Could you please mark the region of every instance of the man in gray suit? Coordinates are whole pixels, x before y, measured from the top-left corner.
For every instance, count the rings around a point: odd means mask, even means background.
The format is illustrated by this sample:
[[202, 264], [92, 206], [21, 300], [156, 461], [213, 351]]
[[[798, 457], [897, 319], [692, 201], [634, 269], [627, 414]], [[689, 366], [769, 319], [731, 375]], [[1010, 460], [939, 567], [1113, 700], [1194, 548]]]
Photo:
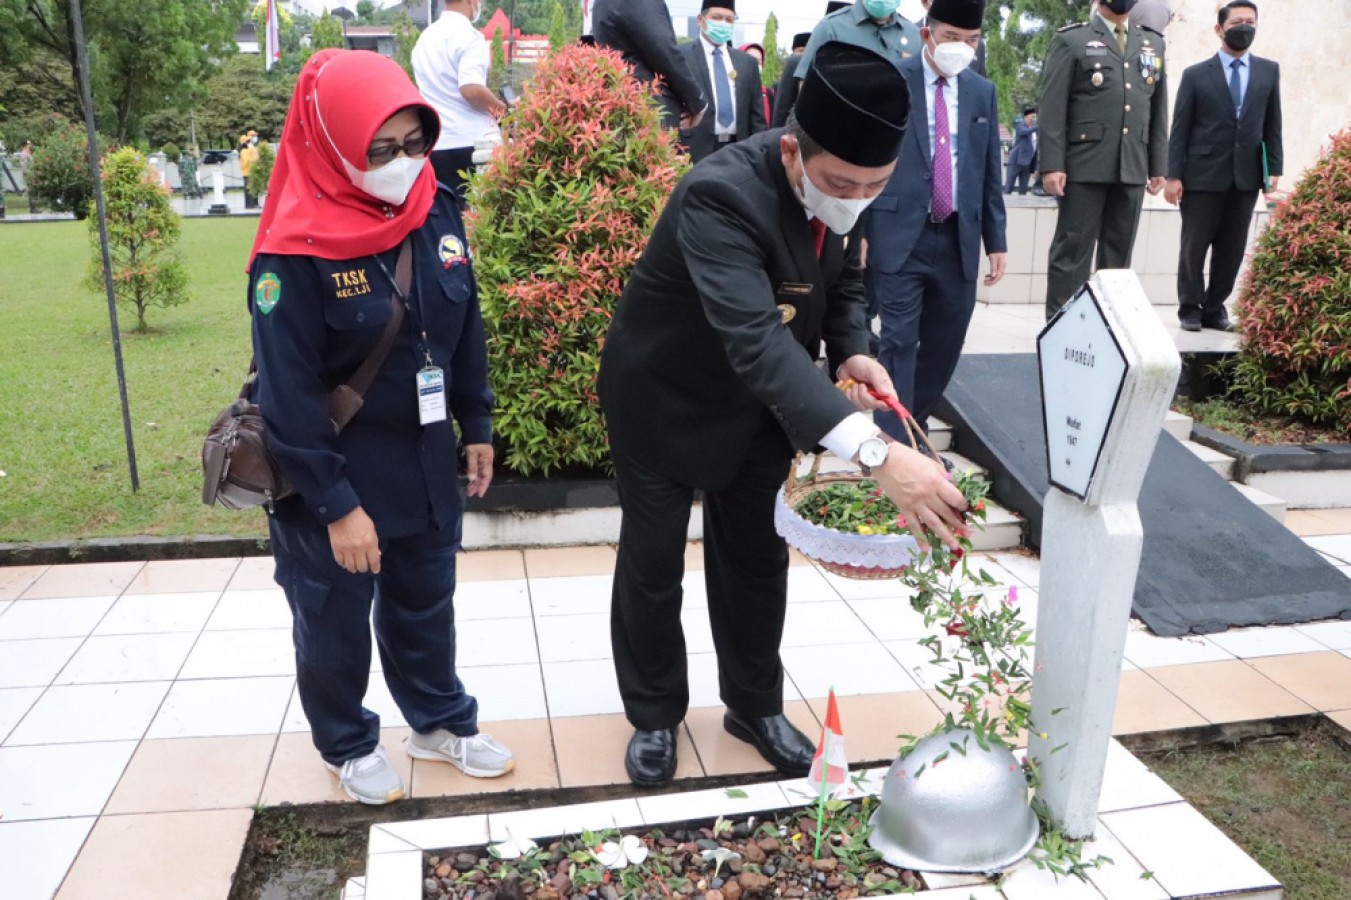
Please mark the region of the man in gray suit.
[[681, 48], [704, 92], [713, 102], [703, 120], [694, 128], [680, 130], [680, 143], [689, 149], [691, 159], [697, 163], [721, 148], [766, 130], [767, 124], [760, 89], [759, 68], [753, 56], [730, 47], [729, 41], [736, 21], [735, 0], [704, 0], [700, 16], [700, 38]]
[[[1273, 190], [1283, 170], [1282, 121], [1278, 64], [1247, 52], [1257, 31], [1258, 10], [1252, 0], [1234, 0], [1219, 10], [1216, 31], [1222, 43], [1217, 55], [1186, 69], [1182, 75], [1170, 139], [1165, 200], [1181, 206], [1182, 226], [1178, 276], [1179, 316], [1183, 330], [1198, 331], [1203, 327], [1229, 331], [1231, 325], [1223, 304], [1232, 291], [1246, 248], [1248, 230], [1259, 189]], [[1211, 258], [1209, 287], [1202, 273], [1207, 252]]]
[[1026, 195], [1029, 176], [1036, 171], [1038, 130], [1035, 108], [1030, 107], [1023, 110], [1023, 116], [1015, 122], [1015, 141], [1008, 156], [1005, 194], [1011, 194], [1017, 181], [1019, 195]]
[[619, 51], [639, 81], [649, 83], [659, 76], [664, 79], [660, 99], [665, 127], [693, 128], [699, 124], [708, 103], [676, 41], [666, 0], [595, 0], [592, 13], [593, 35], [596, 45]]

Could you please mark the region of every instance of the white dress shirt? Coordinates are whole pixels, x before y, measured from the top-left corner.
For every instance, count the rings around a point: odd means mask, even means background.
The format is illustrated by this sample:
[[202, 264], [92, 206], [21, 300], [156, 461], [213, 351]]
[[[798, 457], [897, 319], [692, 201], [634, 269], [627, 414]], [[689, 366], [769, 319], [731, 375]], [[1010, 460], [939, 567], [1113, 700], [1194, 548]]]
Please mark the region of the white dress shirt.
[[923, 70], [926, 98], [928, 138], [932, 155], [945, 148], [950, 153], [953, 188], [953, 210], [958, 210], [958, 169], [957, 150], [959, 125], [958, 110], [958, 95], [957, 78], [945, 76], [944, 99], [948, 117], [949, 133], [945, 144], [941, 145], [936, 141], [935, 128], [935, 107], [937, 92], [937, 81], [940, 75], [929, 60], [926, 52], [924, 56], [924, 66]]
[[1224, 79], [1227, 86], [1231, 77], [1232, 70], [1231, 65], [1236, 60], [1240, 61], [1239, 71], [1241, 111], [1242, 104], [1246, 102], [1246, 96], [1250, 79], [1251, 69], [1251, 53], [1246, 51], [1240, 55], [1235, 55], [1226, 48], [1219, 50], [1217, 55], [1222, 67]]
[[417, 86], [427, 102], [437, 110], [441, 121], [441, 132], [434, 150], [468, 148], [487, 135], [499, 134], [497, 122], [489, 113], [476, 109], [460, 93], [461, 88], [468, 85], [486, 86], [491, 54], [486, 40], [463, 13], [447, 10], [421, 34], [412, 52], [412, 63]]
[[736, 135], [736, 99], [735, 70], [732, 62], [728, 45], [720, 46], [722, 60], [727, 76], [732, 109], [731, 123], [728, 127], [718, 124], [717, 90], [716, 71], [714, 67], [713, 52], [715, 45], [701, 32], [700, 43], [703, 49], [713, 95], [706, 114], [712, 117], [716, 135], [728, 134]]

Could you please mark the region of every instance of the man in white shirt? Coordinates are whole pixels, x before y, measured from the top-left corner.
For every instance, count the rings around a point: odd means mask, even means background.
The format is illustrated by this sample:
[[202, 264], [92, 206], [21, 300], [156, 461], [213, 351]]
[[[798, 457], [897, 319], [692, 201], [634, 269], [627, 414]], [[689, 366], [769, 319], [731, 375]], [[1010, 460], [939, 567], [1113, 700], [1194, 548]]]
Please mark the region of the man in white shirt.
[[713, 100], [706, 114], [694, 128], [681, 128], [680, 143], [689, 149], [692, 160], [697, 163], [719, 149], [767, 129], [760, 93], [760, 69], [752, 56], [729, 46], [736, 20], [734, 0], [703, 0], [703, 7], [699, 17], [701, 37], [683, 48], [691, 67], [705, 94]]
[[498, 134], [497, 119], [506, 112], [506, 107], [487, 86], [490, 57], [488, 42], [473, 24], [481, 16], [482, 4], [477, 0], [445, 0], [442, 15], [421, 34], [413, 50], [412, 61], [416, 83], [422, 94], [437, 111], [441, 120], [441, 133], [430, 159], [439, 181], [453, 188], [463, 196], [465, 192], [465, 172], [471, 168], [474, 144], [485, 136]]

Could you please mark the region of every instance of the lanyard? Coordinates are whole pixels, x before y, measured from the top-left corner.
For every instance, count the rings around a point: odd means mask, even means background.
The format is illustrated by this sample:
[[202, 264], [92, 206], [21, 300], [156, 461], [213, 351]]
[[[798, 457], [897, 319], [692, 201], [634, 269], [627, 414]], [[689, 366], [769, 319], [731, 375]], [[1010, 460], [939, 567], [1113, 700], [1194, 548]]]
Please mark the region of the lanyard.
[[[390, 272], [381, 256], [377, 254], [375, 258], [381, 270], [393, 287], [395, 294], [414, 315], [415, 325], [420, 335], [423, 354], [427, 368], [431, 368], [435, 365], [430, 352], [430, 344], [425, 325], [426, 319], [422, 305], [422, 290], [416, 291], [416, 309]], [[408, 252], [412, 253], [414, 249], [410, 248]]]

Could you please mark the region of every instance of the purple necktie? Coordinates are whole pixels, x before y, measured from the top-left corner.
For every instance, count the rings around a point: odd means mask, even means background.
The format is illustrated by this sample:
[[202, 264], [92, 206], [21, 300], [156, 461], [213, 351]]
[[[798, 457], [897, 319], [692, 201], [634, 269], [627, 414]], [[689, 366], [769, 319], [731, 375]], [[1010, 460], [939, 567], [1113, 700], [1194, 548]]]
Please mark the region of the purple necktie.
[[933, 149], [933, 189], [931, 201], [931, 215], [934, 221], [942, 222], [953, 214], [953, 180], [951, 151], [948, 145], [950, 138], [950, 130], [947, 107], [944, 96], [946, 78], [940, 77], [936, 81], [934, 127], [935, 145]]

